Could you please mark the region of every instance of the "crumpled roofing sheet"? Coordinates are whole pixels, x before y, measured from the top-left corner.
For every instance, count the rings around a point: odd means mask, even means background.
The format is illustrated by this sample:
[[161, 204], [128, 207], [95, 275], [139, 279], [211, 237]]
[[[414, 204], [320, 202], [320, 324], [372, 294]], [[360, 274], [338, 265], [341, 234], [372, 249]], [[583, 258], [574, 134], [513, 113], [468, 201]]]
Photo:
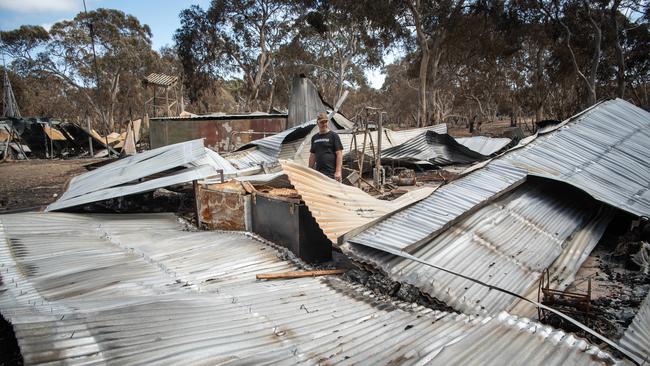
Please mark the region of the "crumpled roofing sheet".
[[[607, 227], [614, 215], [614, 210], [609, 207], [601, 207], [601, 209], [586, 226], [574, 233], [568, 240], [563, 247], [561, 255], [553, 262], [549, 268], [550, 280], [549, 287], [553, 289], [563, 291], [575, 281], [575, 276], [582, 265], [601, 239]], [[509, 313], [530, 318], [536, 318], [538, 314], [537, 308], [527, 301], [519, 300], [515, 306], [508, 310]], [[527, 292], [521, 294], [529, 300], [538, 301], [539, 281], [530, 286]]]
[[[428, 131], [432, 131], [438, 133], [447, 133], [447, 127], [444, 123], [426, 127], [395, 131], [388, 129], [383, 129], [382, 147], [382, 151], [404, 142], [413, 137]], [[349, 131], [338, 133], [342, 143], [344, 157], [355, 149], [353, 138], [356, 136], [356, 149], [360, 152], [363, 147], [364, 133]], [[307, 166], [310, 153], [311, 141], [311, 137], [319, 131], [315, 128], [309, 135], [305, 137], [304, 142], [295, 148], [296, 151], [292, 160]], [[378, 147], [378, 130], [373, 130], [368, 132], [366, 139], [366, 147], [365, 154], [372, 157], [372, 152], [370, 142], [372, 142], [375, 153]], [[286, 159], [292, 159], [287, 155], [289, 151], [285, 153]]]
[[402, 130], [398, 130], [384, 129], [384, 130], [389, 141], [389, 144], [384, 144], [381, 146], [386, 146], [385, 148], [402, 144], [410, 139], [428, 131], [431, 131], [440, 134], [446, 134], [448, 131], [447, 126], [445, 123], [428, 126]]
[[456, 220], [518, 184], [529, 174], [539, 175], [566, 182], [579, 188], [601, 201], [636, 215], [650, 216], [650, 143], [650, 113], [621, 99], [616, 99], [603, 102], [559, 125], [553, 132], [523, 140], [519, 146], [485, 164], [475, 171], [440, 188], [430, 196], [414, 205], [398, 212], [349, 240], [356, 243], [377, 248], [387, 247], [396, 250], [402, 250], [409, 247], [413, 248], [437, 235]]
[[422, 199], [434, 192], [435, 187], [424, 187], [407, 193], [391, 201], [376, 199], [358, 188], [340, 183], [311, 168], [288, 161], [282, 161], [281, 165], [290, 182], [302, 197], [316, 221], [327, 237], [336, 244], [339, 236], [399, 209]]
[[480, 154], [488, 156], [498, 152], [510, 144], [512, 140], [509, 138], [498, 138], [483, 136], [474, 136], [470, 137], [456, 137], [455, 140], [460, 144]]
[[243, 146], [236, 151], [224, 156], [236, 169], [248, 169], [257, 167], [273, 165], [278, 163], [278, 159], [282, 154], [283, 158], [287, 154], [285, 145], [295, 146], [297, 141], [303, 141], [315, 127], [316, 120], [312, 120], [286, 130], [277, 134], [262, 139], [256, 140], [248, 144]]
[[[51, 211], [126, 195], [146, 192], [158, 188], [205, 178], [216, 174], [216, 169], [221, 168], [220, 163], [215, 157], [216, 153], [209, 153], [210, 150], [204, 147], [202, 138], [190, 141], [166, 146], [124, 158], [96, 169], [72, 178], [67, 189], [58, 200], [47, 207], [45, 211]], [[140, 179], [159, 173], [183, 166], [189, 166], [186, 170], [163, 177], [135, 184], [130, 184]]]
[[215, 151], [211, 149], [206, 147], [205, 150], [205, 155], [189, 163], [188, 166], [192, 167], [196, 167], [204, 165], [212, 166], [216, 170], [222, 170], [225, 176], [232, 176], [237, 175], [241, 173], [241, 171], [237, 169], [227, 160], [220, 155]]
[[488, 159], [488, 156], [472, 150], [460, 143], [448, 134], [438, 134], [431, 131], [427, 131], [408, 140], [400, 145], [394, 146], [382, 152], [382, 159], [397, 160], [414, 163], [427, 163], [439, 166], [455, 164], [469, 164], [478, 161]]
[[645, 299], [641, 305], [638, 312], [629, 327], [628, 327], [620, 341], [620, 344], [632, 350], [635, 355], [647, 362], [650, 358], [650, 295], [645, 297]]
[[[523, 295], [538, 281], [542, 271], [553, 263], [570, 243], [571, 236], [587, 227], [598, 207], [597, 203], [584, 194], [580, 195], [575, 189], [563, 190], [558, 185], [544, 182], [528, 182], [503, 198], [483, 207], [451, 227], [413, 252], [415, 257], [450, 269], [486, 283]], [[413, 285], [454, 308], [469, 314], [495, 314], [516, 305], [518, 299], [461, 277], [400, 257], [372, 248], [346, 243], [341, 249], [353, 258], [378, 268], [395, 280]], [[602, 230], [595, 233], [602, 235]]]
[[297, 265], [281, 258], [274, 248], [241, 233], [225, 232], [189, 232], [171, 215], [82, 215], [55, 213], [28, 213], [0, 216], [0, 311], [13, 326], [26, 364], [50, 363], [83, 364], [292, 364], [302, 363], [361, 364], [520, 364], [524, 365], [607, 364], [618, 363], [611, 356], [583, 340], [543, 325], [502, 313], [495, 317], [477, 317], [435, 311], [411, 304], [388, 302], [375, 296], [372, 292], [335, 278], [304, 278], [280, 281], [256, 281], [255, 274], [298, 269]]

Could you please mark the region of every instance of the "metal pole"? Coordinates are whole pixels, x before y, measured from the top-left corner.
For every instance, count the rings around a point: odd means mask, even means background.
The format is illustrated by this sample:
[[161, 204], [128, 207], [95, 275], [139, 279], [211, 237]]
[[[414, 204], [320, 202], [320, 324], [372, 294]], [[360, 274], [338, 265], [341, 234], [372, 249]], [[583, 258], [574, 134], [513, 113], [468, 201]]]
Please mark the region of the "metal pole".
[[94, 152], [93, 148], [92, 137], [90, 134], [92, 130], [91, 127], [90, 119], [89, 119], [87, 114], [86, 113], [87, 128], [89, 133], [88, 137], [89, 149], [91, 159], [93, 156], [94, 158]]
[[378, 188], [382, 191], [381, 173], [382, 169], [381, 164], [381, 155], [383, 132], [383, 112], [378, 112], [379, 115], [377, 132], [378, 134], [377, 151], [375, 165], [375, 183]]
[[[50, 158], [53, 159], [54, 155], [53, 143], [53, 139], [52, 136], [49, 136], [50, 138]], [[53, 126], [51, 122], [52, 121], [48, 121], [48, 124], [50, 132], [51, 135], [54, 135]]]

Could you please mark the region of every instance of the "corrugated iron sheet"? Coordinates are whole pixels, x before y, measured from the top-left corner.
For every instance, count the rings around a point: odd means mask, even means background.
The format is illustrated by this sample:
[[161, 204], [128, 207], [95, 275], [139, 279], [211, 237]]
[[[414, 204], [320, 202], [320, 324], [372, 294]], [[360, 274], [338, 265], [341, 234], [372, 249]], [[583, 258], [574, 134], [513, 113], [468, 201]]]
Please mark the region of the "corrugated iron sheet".
[[641, 305], [637, 314], [620, 341], [621, 344], [634, 352], [638, 357], [646, 362], [650, 359], [650, 296], [647, 296]]
[[170, 86], [177, 82], [178, 78], [179, 77], [173, 76], [171, 76], [163, 74], [152, 73], [145, 77], [145, 81], [151, 84], [154, 84], [160, 86]]
[[[75, 177], [70, 181], [68, 188], [57, 201], [47, 207], [45, 211], [52, 211], [100, 200], [149, 191], [162, 187], [205, 178], [216, 174], [215, 167], [209, 163], [213, 160], [214, 154], [207, 155], [206, 149], [203, 145], [203, 140], [199, 139], [151, 150], [122, 159], [94, 170]], [[192, 164], [205, 159], [206, 166], [198, 164], [194, 167], [172, 175], [136, 184], [127, 184], [146, 177], [175, 168]]]
[[63, 201], [57, 201], [46, 207], [45, 211], [54, 211], [62, 209], [105, 200], [118, 197], [122, 197], [134, 194], [149, 192], [161, 188], [203, 179], [217, 174], [213, 167], [205, 165], [197, 167], [185, 169], [173, 174], [159, 178], [148, 180], [142, 183], [111, 187], [106, 188], [88, 193], [77, 197], [67, 198]]
[[237, 169], [242, 170], [255, 170], [262, 171], [263, 166], [270, 166], [275, 165], [279, 162], [275, 156], [267, 154], [257, 147], [252, 147], [245, 150], [237, 151], [228, 154], [224, 154], [224, 158]]
[[280, 156], [285, 157], [292, 157], [292, 150], [296, 149], [312, 131], [315, 127], [315, 119], [269, 137], [257, 140], [243, 146], [235, 152], [225, 155], [226, 159], [239, 169], [248, 169], [256, 167], [269, 166], [277, 164]]
[[243, 182], [248, 182], [252, 184], [261, 184], [273, 187], [287, 187], [291, 186], [291, 185], [286, 175], [283, 171], [278, 171], [280, 172], [261, 174], [246, 176], [241, 176], [234, 179]]
[[400, 144], [392, 146], [382, 152], [382, 159], [397, 160], [420, 164], [446, 165], [455, 164], [467, 164], [486, 159], [492, 154], [497, 152], [509, 144], [511, 140], [507, 138], [493, 138], [482, 136], [459, 138], [454, 138], [449, 135], [429, 130], [423, 132]]
[[284, 173], [288, 176], [291, 183], [308, 206], [309, 210], [325, 234], [333, 243], [337, 243], [338, 237], [354, 229], [410, 204], [419, 201], [432, 193], [436, 189], [432, 187], [427, 187], [412, 191], [403, 195], [392, 201], [382, 200], [377, 199], [357, 188], [340, 183], [313, 169], [288, 161], [281, 162]]
[[539, 175], [566, 182], [583, 190], [599, 200], [636, 215], [650, 216], [650, 143], [650, 113], [620, 99], [603, 102], [559, 125], [552, 133], [523, 140], [519, 146], [481, 166], [471, 173], [440, 188], [429, 197], [410, 207], [398, 212], [350, 240], [355, 243], [377, 248], [388, 247], [397, 250], [416, 247], [427, 240], [437, 235], [461, 216], [517, 185], [528, 175]]
[[[587, 227], [599, 205], [584, 194], [580, 195], [575, 189], [565, 190], [545, 182], [525, 184], [510, 194], [478, 210], [452, 226], [413, 252], [415, 257], [453, 270], [489, 284], [509, 290], [517, 294], [525, 294], [538, 280], [543, 270], [552, 265], [561, 254], [574, 234]], [[468, 314], [496, 313], [509, 309], [516, 304], [517, 299], [466, 279], [378, 250], [348, 243], [341, 247], [354, 258], [378, 268], [395, 280], [413, 285], [453, 307]], [[393, 232], [404, 231], [408, 228], [396, 228]], [[603, 234], [601, 230], [589, 234]]]
[[[549, 287], [553, 289], [563, 291], [574, 282], [576, 274], [582, 265], [600, 240], [614, 215], [614, 210], [608, 207], [602, 207], [600, 211], [593, 218], [587, 225], [573, 234], [564, 245], [561, 254], [552, 264], [549, 268], [550, 280]], [[522, 300], [517, 302], [515, 306], [508, 310], [509, 313], [530, 318], [536, 318], [538, 314], [537, 308], [528, 302]], [[538, 301], [539, 284], [537, 281], [523, 294], [528, 300]]]
[[293, 78], [292, 85], [291, 94], [289, 98], [288, 111], [287, 128], [293, 127], [301, 124], [307, 121], [315, 120], [319, 112], [325, 111], [326, 107], [323, 104], [317, 89], [311, 80], [305, 77], [298, 76]]
[[431, 131], [428, 131], [414, 137], [399, 145], [387, 149], [382, 152], [382, 159], [397, 160], [414, 163], [427, 163], [438, 166], [456, 164], [469, 164], [478, 161], [488, 159], [488, 155], [484, 155], [472, 150], [456, 141], [454, 138], [446, 134], [438, 134]]
[[294, 127], [290, 128], [271, 136], [262, 139], [256, 140], [246, 145], [237, 150], [245, 150], [251, 147], [256, 146], [264, 153], [273, 157], [276, 158], [280, 152], [283, 144], [304, 138], [307, 135], [313, 130], [316, 124], [316, 120], [311, 120]]
[[213, 150], [209, 148], [205, 148], [205, 156], [202, 157], [195, 160], [190, 163], [191, 166], [196, 166], [207, 165], [211, 166], [216, 170], [222, 170], [225, 176], [231, 176], [236, 175], [241, 172], [233, 166], [230, 162]]
[[444, 123], [436, 125], [410, 129], [402, 130], [397, 130], [383, 129], [386, 133], [388, 140], [388, 144], [384, 144], [382, 140], [382, 146], [386, 146], [386, 148], [398, 145], [403, 143], [410, 139], [428, 131], [432, 131], [439, 134], [447, 134], [447, 125]]
[[299, 269], [298, 264], [281, 259], [275, 249], [241, 233], [223, 232], [186, 232], [172, 215], [86, 215], [30, 213], [0, 216], [0, 266], [3, 280], [0, 284], [0, 312], [12, 323], [26, 364], [53, 362], [71, 364], [313, 364], [495, 364], [557, 365], [572, 364], [617, 364], [612, 357], [584, 340], [546, 326], [502, 313], [495, 317], [477, 317], [433, 311], [413, 304], [390, 302], [361, 287], [337, 279], [315, 278], [262, 282], [255, 280], [255, 274]]
[[[447, 129], [446, 123], [420, 128], [395, 131], [388, 129], [383, 129], [384, 135], [382, 139], [382, 151], [392, 147], [424, 132], [429, 131], [433, 131], [437, 133], [446, 133]], [[363, 147], [364, 134], [359, 132], [347, 131], [338, 133], [342, 143], [344, 157], [356, 148], [360, 153]], [[293, 160], [304, 165], [308, 165], [311, 143], [311, 137], [318, 132], [315, 128], [305, 139], [302, 145], [298, 147]], [[371, 130], [366, 138], [366, 148], [365, 153], [368, 157], [372, 155], [372, 151], [370, 143], [372, 139], [372, 147], [376, 153], [378, 146], [378, 134], [377, 130]], [[356, 135], [356, 146], [353, 139]]]
[[471, 150], [487, 156], [491, 155], [498, 152], [510, 144], [512, 140], [509, 138], [496, 138], [484, 136], [474, 136], [470, 137], [456, 137], [455, 140], [462, 145], [463, 145]]

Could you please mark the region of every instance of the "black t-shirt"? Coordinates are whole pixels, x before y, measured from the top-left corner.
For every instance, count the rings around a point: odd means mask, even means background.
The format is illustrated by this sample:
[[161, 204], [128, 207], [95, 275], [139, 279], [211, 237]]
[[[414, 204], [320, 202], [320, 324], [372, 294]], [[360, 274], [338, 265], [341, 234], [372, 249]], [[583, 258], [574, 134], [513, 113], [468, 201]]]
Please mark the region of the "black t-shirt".
[[336, 156], [335, 152], [337, 151], [344, 150], [339, 136], [334, 131], [330, 131], [324, 134], [317, 133], [313, 137], [312, 135], [310, 152], [315, 154], [316, 160], [316, 170], [334, 179], [336, 164]]

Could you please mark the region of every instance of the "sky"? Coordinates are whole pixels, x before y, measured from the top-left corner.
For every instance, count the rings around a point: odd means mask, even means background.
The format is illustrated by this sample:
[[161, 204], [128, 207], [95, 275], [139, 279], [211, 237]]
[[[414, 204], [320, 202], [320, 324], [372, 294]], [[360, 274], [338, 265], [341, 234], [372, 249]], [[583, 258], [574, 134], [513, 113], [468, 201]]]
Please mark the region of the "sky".
[[[136, 16], [142, 23], [149, 25], [152, 35], [153, 48], [157, 50], [164, 46], [173, 44], [173, 34], [180, 25], [178, 15], [180, 11], [196, 4], [206, 9], [211, 1], [208, 0], [86, 0], [86, 7], [90, 10], [102, 7], [117, 9]], [[5, 31], [15, 29], [24, 24], [40, 25], [48, 29], [56, 22], [66, 19], [71, 19], [79, 12], [83, 10], [83, 0], [0, 0], [0, 30]], [[366, 71], [366, 76], [373, 87], [380, 88], [385, 78], [380, 68]]]

